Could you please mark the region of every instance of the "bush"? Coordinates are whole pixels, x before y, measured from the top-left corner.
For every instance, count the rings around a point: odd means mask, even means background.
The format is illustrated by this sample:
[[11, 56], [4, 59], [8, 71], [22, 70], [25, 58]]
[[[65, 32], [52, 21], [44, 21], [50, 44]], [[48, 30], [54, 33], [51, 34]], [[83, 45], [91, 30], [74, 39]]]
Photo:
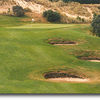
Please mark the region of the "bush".
[[81, 22], [85, 22], [84, 18], [82, 18], [78, 16], [77, 19], [78, 20]]
[[96, 16], [95, 15], [91, 24], [93, 33], [93, 34], [100, 37], [100, 15]]
[[61, 0], [66, 3], [71, 2], [73, 1], [71, 0]]
[[61, 17], [60, 14], [51, 10], [49, 10], [44, 12], [43, 11], [43, 16], [46, 17], [49, 22], [60, 22]]
[[13, 6], [13, 12], [15, 16], [20, 17], [24, 16], [24, 9], [20, 6]]
[[27, 8], [24, 8], [24, 12], [32, 12], [31, 9]]
[[100, 9], [100, 6], [97, 8]]

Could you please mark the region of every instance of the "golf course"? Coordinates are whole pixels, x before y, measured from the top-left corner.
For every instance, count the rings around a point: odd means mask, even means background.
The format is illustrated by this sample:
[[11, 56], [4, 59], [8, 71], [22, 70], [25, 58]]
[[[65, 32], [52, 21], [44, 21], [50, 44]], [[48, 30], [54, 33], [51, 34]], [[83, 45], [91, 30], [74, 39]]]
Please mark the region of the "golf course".
[[[91, 29], [91, 25], [89, 24], [55, 24], [47, 23], [49, 24], [41, 23], [35, 23], [30, 21], [24, 22], [26, 21], [22, 21], [23, 17], [19, 17], [9, 16], [0, 15], [0, 93], [8, 94], [9, 93], [21, 93], [28, 94], [33, 93], [31, 94], [48, 93], [80, 93], [100, 93], [100, 41], [100, 37], [99, 37], [92, 35]], [[61, 80], [60, 79], [64, 78], [66, 78], [65, 75], [73, 76], [81, 79], [82, 80], [87, 79], [87, 81], [86, 82], [78, 81], [67, 81]], [[60, 72], [60, 77], [51, 75], [53, 74], [58, 75], [56, 74]], [[57, 82], [56, 78], [60, 78], [58, 81]], [[71, 43], [73, 42], [73, 44], [68, 44], [68, 42]], [[62, 78], [61, 75], [64, 74]], [[64, 42], [65, 46], [62, 42]]]

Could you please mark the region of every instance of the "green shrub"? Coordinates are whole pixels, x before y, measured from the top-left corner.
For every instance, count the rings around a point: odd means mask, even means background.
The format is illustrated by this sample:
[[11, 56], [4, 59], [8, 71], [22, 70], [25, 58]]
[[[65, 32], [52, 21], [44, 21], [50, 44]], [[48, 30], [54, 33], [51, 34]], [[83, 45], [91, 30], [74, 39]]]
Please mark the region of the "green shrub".
[[72, 2], [74, 0], [61, 0], [64, 2], [69, 3], [67, 2]]
[[43, 16], [47, 18], [46, 19], [50, 22], [60, 22], [61, 17], [60, 14], [51, 10], [50, 10], [43, 12]]
[[12, 7], [14, 15], [18, 17], [20, 17], [24, 16], [24, 9], [20, 6], [13, 6], [13, 9]]
[[93, 33], [93, 34], [100, 37], [100, 15], [96, 16], [95, 15], [91, 24]]
[[78, 16], [77, 19], [78, 20], [81, 22], [85, 22], [84, 18], [82, 18]]

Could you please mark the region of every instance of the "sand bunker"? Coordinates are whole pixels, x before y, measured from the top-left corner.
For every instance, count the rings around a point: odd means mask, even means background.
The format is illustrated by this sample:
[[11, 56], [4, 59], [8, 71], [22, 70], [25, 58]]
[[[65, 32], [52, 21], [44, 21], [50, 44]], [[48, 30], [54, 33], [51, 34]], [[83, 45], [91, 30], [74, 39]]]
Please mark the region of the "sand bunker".
[[54, 45], [77, 45], [77, 43], [76, 42], [68, 41], [62, 41], [64, 42], [52, 43]]
[[53, 44], [56, 45], [79, 45], [77, 44]]
[[84, 78], [80, 76], [72, 74], [69, 74], [65, 72], [49, 72], [44, 75], [45, 79], [49, 80], [47, 81], [60, 82], [89, 82], [89, 79], [88, 78]]
[[47, 80], [50, 80], [48, 81], [59, 82], [77, 82], [81, 83], [82, 81], [82, 83], [91, 81], [88, 79], [75, 78], [51, 78]]
[[96, 58], [88, 57], [83, 57], [79, 59], [86, 60], [92, 62], [100, 62], [100, 58]]
[[53, 45], [77, 45], [77, 43], [73, 41], [50, 41], [49, 43]]
[[49, 72], [47, 73], [43, 76], [47, 79], [52, 78], [67, 78], [65, 77], [70, 78], [83, 78], [77, 75], [71, 74], [69, 74], [65, 72]]
[[89, 60], [87, 61], [94, 62], [100, 62], [100, 60]]

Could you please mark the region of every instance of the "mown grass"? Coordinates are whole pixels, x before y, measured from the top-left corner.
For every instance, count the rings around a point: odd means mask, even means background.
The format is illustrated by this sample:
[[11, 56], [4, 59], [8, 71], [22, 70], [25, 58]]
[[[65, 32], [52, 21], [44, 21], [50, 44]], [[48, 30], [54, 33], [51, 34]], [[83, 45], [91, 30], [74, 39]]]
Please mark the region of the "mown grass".
[[[89, 29], [90, 25], [80, 24], [33, 24], [30, 22], [25, 23], [20, 21], [20, 18], [14, 17], [4, 16], [0, 16], [0, 93], [100, 93], [100, 84], [99, 82], [89, 83], [58, 83], [48, 82], [44, 80], [43, 73], [51, 71], [62, 70], [66, 71], [70, 69], [70, 70], [75, 72], [84, 74], [93, 80], [97, 79], [98, 81], [100, 78], [100, 63], [86, 61], [77, 59], [73, 54], [74, 51], [87, 50], [93, 51], [98, 50], [99, 53], [100, 47], [100, 38], [91, 35], [89, 31]], [[62, 38], [66, 40], [68, 40], [75, 41], [79, 43], [79, 45], [71, 46], [56, 46], [48, 44], [47, 40], [54, 38]]]

